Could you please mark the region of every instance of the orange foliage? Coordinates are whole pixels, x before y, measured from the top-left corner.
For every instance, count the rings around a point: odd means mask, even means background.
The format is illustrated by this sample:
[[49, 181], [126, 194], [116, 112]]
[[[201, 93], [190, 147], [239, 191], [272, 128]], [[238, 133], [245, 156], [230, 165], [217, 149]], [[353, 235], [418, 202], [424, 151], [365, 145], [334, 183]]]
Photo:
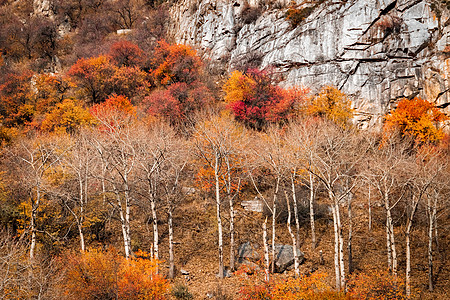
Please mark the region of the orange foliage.
[[111, 79], [116, 71], [117, 67], [112, 64], [108, 56], [100, 56], [87, 59], [81, 58], [71, 67], [67, 74], [76, 82], [78, 86], [82, 88], [85, 94], [91, 102], [98, 103], [106, 99], [108, 95], [112, 92], [112, 86]]
[[136, 118], [136, 110], [127, 97], [119, 95], [119, 96], [114, 95], [105, 100], [105, 102], [91, 106], [90, 113], [97, 118], [97, 119], [101, 124], [102, 130], [112, 130], [119, 127], [128, 124]]
[[418, 143], [425, 143], [429, 142], [434, 143], [443, 139], [444, 135], [443, 130], [438, 128], [439, 123], [450, 119], [430, 102], [426, 100], [417, 97], [413, 99], [402, 99], [398, 104], [395, 110], [391, 111], [388, 115], [385, 116], [385, 123], [383, 129], [385, 133], [385, 136], [390, 134], [392, 132], [398, 130], [402, 136], [412, 136]]
[[67, 270], [65, 274], [64, 288], [67, 299], [74, 299], [85, 300], [92, 299], [127, 299], [131, 300], [136, 299], [150, 299], [161, 300], [166, 299], [169, 285], [166, 279], [156, 272], [159, 262], [151, 258], [148, 254], [140, 251], [136, 253], [136, 258], [128, 260], [118, 254], [114, 248], [105, 252], [97, 250], [92, 250], [76, 255], [74, 254], [68, 257]]
[[371, 271], [373, 272], [352, 274], [348, 282], [349, 295], [353, 298], [358, 299], [370, 300], [381, 299], [407, 299], [405, 292], [405, 283], [397, 276], [392, 275], [390, 272], [386, 271]]
[[343, 293], [334, 291], [332, 287], [325, 282], [326, 274], [320, 273], [315, 273], [309, 276], [302, 276], [299, 278], [291, 278], [284, 280], [272, 280], [268, 282], [261, 279], [264, 278], [260, 275], [244, 276], [244, 283], [240, 291], [240, 299], [245, 300], [264, 299], [289, 300], [304, 299], [302, 300], [327, 299], [333, 299], [340, 300], [349, 299], [351, 298]]
[[32, 121], [35, 111], [34, 105], [32, 103], [33, 93], [31, 87], [31, 80], [33, 73], [29, 71], [21, 73], [10, 73], [5, 75], [0, 82], [0, 114], [3, 118], [2, 122], [5, 126], [10, 127], [27, 124]]
[[65, 78], [58, 76], [46, 74], [40, 74], [34, 78], [34, 87], [36, 90], [35, 96], [36, 98], [36, 109], [37, 113], [41, 114], [49, 112], [56, 104], [61, 102], [70, 88], [74, 87], [74, 84], [67, 78]]
[[166, 86], [178, 82], [183, 82], [189, 84], [200, 79], [199, 78], [201, 73], [202, 63], [195, 50], [188, 46], [179, 44], [170, 45], [164, 41], [160, 41], [154, 52], [153, 65], [153, 70], [151, 70], [151, 74], [156, 85], [161, 86]]

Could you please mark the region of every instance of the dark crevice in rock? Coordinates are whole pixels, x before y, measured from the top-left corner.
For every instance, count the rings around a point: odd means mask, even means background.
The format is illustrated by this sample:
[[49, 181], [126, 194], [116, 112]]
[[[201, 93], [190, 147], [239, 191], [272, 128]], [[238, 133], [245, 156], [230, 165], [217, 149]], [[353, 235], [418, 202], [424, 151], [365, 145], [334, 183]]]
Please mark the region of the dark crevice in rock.
[[392, 10], [396, 7], [397, 1], [398, 0], [395, 0], [379, 13], [379, 14], [371, 23], [367, 28], [362, 34], [363, 37], [377, 22], [382, 16], [386, 15]]

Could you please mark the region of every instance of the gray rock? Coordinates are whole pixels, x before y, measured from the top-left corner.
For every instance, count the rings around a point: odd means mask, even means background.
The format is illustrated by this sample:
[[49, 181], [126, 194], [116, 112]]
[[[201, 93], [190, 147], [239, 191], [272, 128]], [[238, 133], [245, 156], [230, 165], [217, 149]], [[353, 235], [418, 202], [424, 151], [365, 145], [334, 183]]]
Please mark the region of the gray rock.
[[[281, 273], [290, 268], [294, 263], [294, 259], [293, 246], [289, 245], [281, 245], [277, 244], [279, 245], [275, 245], [275, 252], [276, 260], [275, 258], [276, 272], [277, 272]], [[297, 254], [299, 258], [299, 263], [302, 263], [304, 260], [304, 254], [297, 247]]]
[[[313, 92], [325, 85], [335, 85], [351, 96], [356, 113], [355, 120], [367, 125], [380, 123], [382, 115], [391, 109], [398, 98], [418, 95], [439, 104], [449, 103], [448, 59], [447, 48], [450, 37], [449, 12], [444, 6], [433, 0], [368, 0], [326, 1], [318, 7], [297, 27], [293, 29], [285, 17], [286, 8], [268, 7], [253, 24], [243, 24], [241, 14], [244, 0], [181, 0], [170, 9], [171, 19], [170, 30], [177, 42], [196, 46], [214, 62], [221, 62], [226, 57], [231, 57], [228, 67], [233, 68], [233, 62], [238, 62], [251, 52], [259, 52], [262, 56], [261, 68], [275, 66], [286, 78], [281, 84], [285, 86], [304, 85], [311, 88]], [[250, 5], [257, 5], [256, 1], [249, 1]]]
[[256, 251], [256, 247], [249, 242], [247, 242], [242, 244], [238, 247], [238, 251], [237, 258], [238, 263], [241, 263], [246, 260], [254, 262], [259, 260], [261, 259], [261, 255]]

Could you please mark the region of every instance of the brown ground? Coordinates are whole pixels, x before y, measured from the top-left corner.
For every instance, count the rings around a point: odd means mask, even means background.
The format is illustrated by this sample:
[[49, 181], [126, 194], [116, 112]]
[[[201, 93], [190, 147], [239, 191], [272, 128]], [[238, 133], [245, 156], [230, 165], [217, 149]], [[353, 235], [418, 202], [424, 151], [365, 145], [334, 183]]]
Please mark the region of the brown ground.
[[[176, 264], [178, 270], [183, 269], [189, 272], [188, 277], [177, 272], [176, 279], [172, 282], [186, 285], [196, 299], [208, 299], [206, 294], [211, 293], [221, 287], [222, 292], [237, 300], [241, 279], [237, 276], [220, 280], [216, 276], [218, 271], [217, 252], [217, 228], [215, 214], [215, 207], [210, 200], [191, 200], [177, 210], [176, 218], [175, 239], [177, 243], [175, 247]], [[413, 233], [412, 258], [412, 283], [418, 299], [447, 299], [450, 294], [450, 272], [449, 265], [444, 263], [450, 245], [448, 235], [443, 231], [440, 235], [440, 244], [441, 254], [436, 256], [436, 285], [435, 292], [431, 293], [427, 291], [427, 240], [424, 226], [417, 226]], [[385, 237], [383, 213], [380, 207], [375, 209], [373, 229], [370, 233], [367, 228], [367, 212], [361, 208], [355, 207], [354, 212], [353, 231], [353, 258], [356, 271], [360, 271], [386, 267]], [[301, 228], [300, 238], [303, 239], [299, 247], [305, 254], [306, 261], [300, 267], [300, 272], [306, 274], [314, 267], [318, 268], [316, 272], [326, 272], [332, 286], [334, 270], [333, 264], [334, 238], [332, 227], [332, 220], [324, 218], [317, 221], [317, 227], [318, 245], [315, 250], [311, 249], [309, 223], [305, 223]], [[262, 237], [261, 225], [263, 221], [262, 214], [247, 212], [238, 208], [236, 219], [236, 246], [247, 241], [260, 244]], [[399, 273], [403, 276], [405, 268], [404, 234], [399, 226], [396, 236], [399, 257]], [[168, 260], [167, 233], [164, 220], [161, 220], [160, 232], [161, 254], [163, 260]], [[278, 224], [277, 229], [277, 243], [291, 243], [285, 224]], [[229, 261], [228, 228], [229, 224], [224, 213], [224, 220], [225, 266]], [[319, 265], [319, 250], [323, 250], [324, 264]], [[140, 238], [151, 240], [151, 229]], [[276, 277], [293, 276], [293, 272], [289, 271], [284, 274], [277, 274]], [[143, 247], [145, 242], [140, 242]], [[345, 213], [344, 208], [341, 213]]]

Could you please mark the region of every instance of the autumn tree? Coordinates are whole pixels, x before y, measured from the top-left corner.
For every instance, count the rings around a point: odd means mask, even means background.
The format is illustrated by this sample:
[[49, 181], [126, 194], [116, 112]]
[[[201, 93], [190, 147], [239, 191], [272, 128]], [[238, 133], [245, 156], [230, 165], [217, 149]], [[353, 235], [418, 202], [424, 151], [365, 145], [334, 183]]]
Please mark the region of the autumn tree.
[[111, 79], [116, 71], [116, 67], [112, 64], [107, 56], [101, 56], [87, 59], [82, 58], [78, 60], [70, 69], [67, 74], [73, 79], [91, 103], [99, 103], [105, 100], [112, 92], [112, 88]]
[[211, 92], [204, 85], [199, 82], [193, 83], [189, 85], [183, 82], [180, 82], [169, 85], [166, 89], [159, 89], [153, 92], [147, 97], [144, 99], [143, 103], [150, 115], [163, 118], [173, 125], [183, 125], [194, 120], [195, 113], [207, 107], [212, 103], [213, 99]]
[[73, 134], [80, 130], [82, 127], [86, 127], [94, 124], [95, 122], [94, 118], [90, 114], [88, 110], [84, 109], [78, 101], [69, 99], [65, 99], [62, 103], [57, 104], [55, 108], [45, 116], [45, 118], [42, 123], [41, 128], [42, 130], [52, 132]]
[[113, 44], [110, 49], [109, 55], [114, 63], [118, 66], [127, 66], [125, 67], [139, 66], [143, 63], [144, 59], [144, 52], [140, 49], [138, 45], [126, 40], [122, 40]]
[[329, 122], [324, 122], [322, 126], [318, 126], [317, 141], [316, 151], [312, 152], [312, 161], [311, 165], [308, 169], [322, 184], [326, 191], [332, 209], [334, 234], [334, 261], [337, 289], [345, 289], [346, 285], [344, 251], [343, 228], [340, 211], [342, 203], [350, 197], [358, 183], [359, 175], [358, 165], [362, 160], [369, 148], [355, 131], [342, 128], [336, 124]]
[[276, 85], [274, 78], [268, 72], [255, 69], [249, 69], [245, 74], [239, 71], [235, 71], [232, 73], [223, 87], [225, 94], [225, 101], [228, 107], [235, 115], [236, 119], [253, 128], [260, 129], [270, 123], [278, 123], [287, 121], [296, 115], [296, 105], [303, 100], [307, 92], [306, 89], [296, 88], [285, 90]]
[[345, 94], [341, 91], [334, 87], [330, 86], [324, 86], [319, 94], [311, 98], [310, 102], [306, 108], [306, 113], [311, 116], [324, 118], [329, 120], [343, 127], [348, 127], [350, 123], [353, 116], [353, 111], [351, 107], [351, 102]]
[[183, 83], [190, 84], [199, 80], [202, 72], [202, 63], [200, 58], [197, 54], [195, 50], [188, 46], [180, 44], [169, 44], [164, 41], [160, 41], [154, 51], [153, 56], [151, 74], [156, 85], [166, 87], [174, 83]]
[[438, 128], [442, 122], [448, 120], [448, 117], [430, 102], [426, 100], [417, 97], [410, 100], [405, 98], [399, 101], [395, 109], [385, 116], [385, 122], [382, 130], [388, 135], [394, 131], [398, 131], [401, 136], [409, 136], [416, 140], [417, 143], [434, 143], [442, 139], [444, 135], [442, 128]]

